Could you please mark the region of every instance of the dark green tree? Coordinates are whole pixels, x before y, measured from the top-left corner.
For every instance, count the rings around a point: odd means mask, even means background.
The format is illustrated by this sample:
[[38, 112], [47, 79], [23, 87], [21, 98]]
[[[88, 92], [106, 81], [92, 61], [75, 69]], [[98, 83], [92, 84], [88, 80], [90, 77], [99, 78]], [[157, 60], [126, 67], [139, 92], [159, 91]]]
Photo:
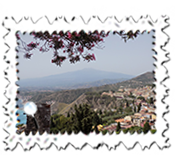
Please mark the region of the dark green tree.
[[152, 134], [156, 133], [157, 130], [156, 129], [152, 129], [151, 132]]
[[123, 108], [121, 104], [118, 110], [121, 114], [123, 112]]
[[126, 134], [128, 132], [129, 128], [125, 128], [127, 129], [123, 129], [123, 132]]
[[134, 107], [134, 112], [136, 113], [137, 112], [136, 107], [135, 105]]
[[140, 112], [141, 106], [141, 102], [138, 106], [137, 111], [138, 112]]
[[127, 100], [126, 101], [126, 107], [129, 107], [129, 104]]
[[92, 122], [95, 129], [95, 132], [98, 133], [99, 133], [97, 126], [100, 124], [102, 124], [102, 120], [98, 115], [96, 112], [93, 114], [93, 117]]
[[102, 133], [104, 135], [109, 131], [107, 130], [103, 130]]
[[131, 113], [132, 111], [132, 107], [126, 107], [125, 110], [126, 113]]
[[51, 133], [58, 133], [59, 131], [63, 134], [65, 131], [69, 131], [72, 130], [71, 127], [70, 123], [71, 124], [72, 124], [71, 119], [66, 117], [62, 115], [54, 115], [52, 116], [51, 117], [51, 123], [50, 130], [51, 128]]
[[149, 100], [148, 98], [148, 103], [153, 104], [154, 104], [154, 100], [152, 96]]
[[139, 99], [143, 101], [145, 101], [145, 98], [143, 96], [140, 96], [136, 98]]
[[73, 130], [75, 133], [79, 133], [81, 130], [84, 134], [88, 134], [92, 131], [92, 127], [95, 126], [95, 131], [98, 132], [97, 126], [102, 123], [101, 117], [100, 119], [98, 115], [96, 112], [92, 111], [92, 110], [88, 104], [84, 104], [79, 106], [74, 106], [75, 112], [75, 114], [73, 114], [72, 121], [73, 121], [72, 126]]
[[121, 129], [120, 121], [119, 123], [118, 121], [116, 130], [118, 133]]
[[149, 125], [148, 121], [144, 124], [143, 131], [145, 134], [150, 130], [151, 130], [151, 126]]
[[100, 108], [99, 114], [102, 115], [102, 110]]
[[69, 111], [67, 114], [67, 117], [70, 117]]

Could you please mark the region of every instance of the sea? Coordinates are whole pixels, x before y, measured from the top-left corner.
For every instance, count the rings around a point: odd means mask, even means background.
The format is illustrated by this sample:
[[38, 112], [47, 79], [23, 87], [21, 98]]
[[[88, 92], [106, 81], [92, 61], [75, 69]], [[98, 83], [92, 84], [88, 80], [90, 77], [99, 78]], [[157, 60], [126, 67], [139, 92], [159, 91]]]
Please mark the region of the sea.
[[16, 124], [16, 126], [20, 124], [26, 124], [27, 120], [27, 117], [24, 111], [23, 110], [24, 105], [23, 104], [22, 105], [23, 101], [22, 99], [17, 99], [19, 100], [15, 103], [17, 104], [19, 108], [19, 109], [15, 112], [19, 114], [17, 118], [17, 120], [21, 121], [20, 122]]

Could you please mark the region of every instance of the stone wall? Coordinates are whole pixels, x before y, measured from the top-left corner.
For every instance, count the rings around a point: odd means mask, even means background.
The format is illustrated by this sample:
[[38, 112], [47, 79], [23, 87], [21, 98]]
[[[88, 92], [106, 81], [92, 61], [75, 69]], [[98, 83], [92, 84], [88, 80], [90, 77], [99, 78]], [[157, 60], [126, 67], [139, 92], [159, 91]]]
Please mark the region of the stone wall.
[[43, 134], [46, 130], [47, 133], [50, 133], [50, 124], [51, 110], [50, 105], [41, 103], [42, 104], [37, 104], [37, 111], [34, 115], [34, 119], [32, 116], [27, 116], [27, 124], [26, 124], [27, 126], [25, 130], [25, 134], [28, 135], [31, 131], [34, 136], [38, 130], [39, 134]]

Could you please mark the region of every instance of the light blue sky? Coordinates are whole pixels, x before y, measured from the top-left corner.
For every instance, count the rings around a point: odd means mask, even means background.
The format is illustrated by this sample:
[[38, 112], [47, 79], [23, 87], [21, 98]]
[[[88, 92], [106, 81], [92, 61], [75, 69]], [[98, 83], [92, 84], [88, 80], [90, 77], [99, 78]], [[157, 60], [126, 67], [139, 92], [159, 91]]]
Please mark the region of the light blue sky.
[[[96, 61], [87, 62], [82, 59], [79, 63], [72, 64], [67, 60], [63, 63], [61, 67], [55, 65], [51, 63], [51, 61], [53, 54], [52, 50], [46, 53], [42, 53], [38, 51], [34, 51], [34, 55], [32, 56], [30, 60], [24, 58], [22, 53], [18, 53], [19, 58], [18, 60], [19, 64], [17, 68], [19, 69], [18, 77], [21, 79], [41, 77], [73, 71], [78, 70], [85, 68], [92, 68], [100, 70], [115, 72], [129, 74], [135, 76], [148, 71], [152, 71], [154, 68], [153, 63], [155, 60], [151, 57], [155, 54], [152, 50], [153, 47], [152, 42], [155, 40], [151, 37], [155, 34], [152, 31], [149, 35], [148, 33], [140, 34], [135, 40], [131, 40], [126, 43], [117, 35], [110, 34], [105, 40], [103, 44], [100, 44], [105, 47], [102, 49], [97, 49], [95, 46], [92, 52], [95, 54]], [[31, 42], [33, 39], [28, 35], [21, 37], [28, 42]]]

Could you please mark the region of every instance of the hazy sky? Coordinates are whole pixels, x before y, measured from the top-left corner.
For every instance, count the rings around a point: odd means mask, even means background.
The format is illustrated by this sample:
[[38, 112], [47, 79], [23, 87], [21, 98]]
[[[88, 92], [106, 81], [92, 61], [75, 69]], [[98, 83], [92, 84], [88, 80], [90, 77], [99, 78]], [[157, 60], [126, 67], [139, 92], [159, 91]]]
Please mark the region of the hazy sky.
[[[82, 69], [87, 68], [92, 68], [100, 70], [115, 72], [128, 74], [133, 75], [138, 75], [145, 72], [154, 70], [153, 62], [156, 61], [151, 57], [155, 54], [152, 50], [153, 47], [152, 42], [155, 40], [151, 37], [155, 34], [152, 31], [149, 35], [148, 33], [140, 34], [136, 39], [125, 42], [117, 35], [110, 34], [107, 38], [106, 37], [103, 44], [102, 42], [103, 49], [97, 49], [95, 46], [92, 52], [95, 53], [96, 61], [91, 61], [89, 62], [81, 60], [80, 62], [74, 64], [70, 64], [69, 60], [64, 61], [61, 67], [55, 65], [50, 62], [53, 56], [53, 50], [46, 53], [42, 53], [38, 51], [34, 51], [34, 55], [32, 56], [30, 60], [24, 58], [22, 53], [18, 53], [19, 58], [18, 60], [19, 64], [17, 68], [19, 69], [18, 77], [21, 79], [41, 77], [73, 71]], [[28, 42], [31, 42], [33, 39], [28, 35], [21, 37]]]

